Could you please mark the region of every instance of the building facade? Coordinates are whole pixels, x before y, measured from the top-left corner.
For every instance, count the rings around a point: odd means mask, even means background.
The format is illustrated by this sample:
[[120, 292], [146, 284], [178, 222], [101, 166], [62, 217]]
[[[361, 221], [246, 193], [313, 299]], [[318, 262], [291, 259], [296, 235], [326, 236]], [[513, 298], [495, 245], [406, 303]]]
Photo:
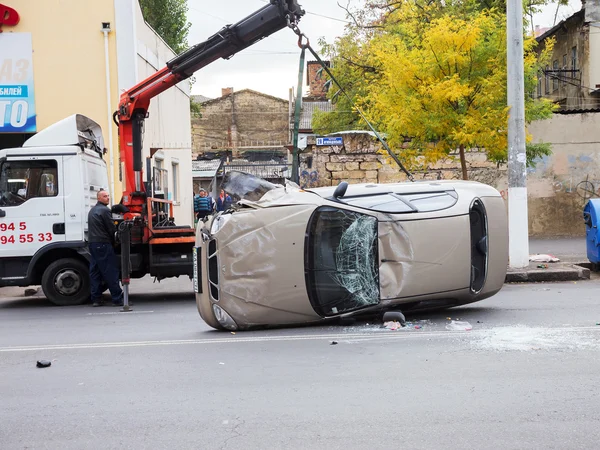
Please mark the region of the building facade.
[[[164, 66], [175, 54], [144, 20], [138, 0], [96, 0], [92, 2], [77, 0], [63, 0], [59, 2], [47, 2], [35, 0], [0, 0], [4, 5], [18, 14], [18, 23], [3, 26], [0, 36], [0, 86], [13, 83], [22, 76], [29, 80], [27, 96], [17, 100], [13, 98], [9, 106], [0, 95], [0, 113], [4, 112], [5, 124], [0, 123], [0, 148], [17, 147], [33, 134], [66, 117], [76, 113], [86, 115], [101, 125], [108, 151], [105, 157], [109, 171], [110, 189], [114, 203], [120, 201], [124, 177], [120, 160], [117, 128], [112, 119], [113, 112], [117, 109], [120, 94]], [[144, 145], [145, 173], [149, 167], [151, 175], [157, 175], [153, 181], [175, 204], [175, 220], [182, 224], [192, 224], [191, 132], [189, 98], [190, 84], [185, 81], [152, 99], [145, 127]], [[25, 100], [29, 117], [22, 118]]]
[[537, 37], [538, 44], [538, 52], [542, 53], [550, 39], [554, 40], [552, 55], [548, 64], [538, 78], [536, 97], [546, 97], [557, 103], [563, 111], [582, 110], [587, 110], [600, 108], [600, 0], [582, 2], [582, 9]]
[[268, 150], [285, 146], [290, 141], [289, 120], [289, 101], [248, 89], [236, 91], [231, 88], [224, 88], [221, 97], [201, 102], [202, 117], [193, 119], [192, 123], [193, 137], [193, 152], [195, 156], [218, 151], [228, 150], [237, 154], [246, 151]]

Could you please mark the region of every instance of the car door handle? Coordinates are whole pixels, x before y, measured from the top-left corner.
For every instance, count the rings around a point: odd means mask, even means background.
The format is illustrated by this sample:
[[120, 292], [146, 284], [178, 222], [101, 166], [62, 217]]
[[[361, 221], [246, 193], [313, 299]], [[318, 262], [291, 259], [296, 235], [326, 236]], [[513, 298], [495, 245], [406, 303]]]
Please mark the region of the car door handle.
[[0, 218], [3, 217], [7, 216], [6, 215], [6, 212], [4, 210], [0, 209]]

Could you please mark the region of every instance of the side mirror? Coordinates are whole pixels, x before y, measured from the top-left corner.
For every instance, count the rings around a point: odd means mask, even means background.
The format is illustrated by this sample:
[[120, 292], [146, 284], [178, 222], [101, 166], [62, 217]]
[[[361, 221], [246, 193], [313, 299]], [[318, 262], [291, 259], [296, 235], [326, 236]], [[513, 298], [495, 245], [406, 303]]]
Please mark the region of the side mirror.
[[333, 194], [333, 197], [337, 199], [344, 196], [346, 192], [348, 187], [348, 183], [344, 181], [342, 181], [336, 188]]

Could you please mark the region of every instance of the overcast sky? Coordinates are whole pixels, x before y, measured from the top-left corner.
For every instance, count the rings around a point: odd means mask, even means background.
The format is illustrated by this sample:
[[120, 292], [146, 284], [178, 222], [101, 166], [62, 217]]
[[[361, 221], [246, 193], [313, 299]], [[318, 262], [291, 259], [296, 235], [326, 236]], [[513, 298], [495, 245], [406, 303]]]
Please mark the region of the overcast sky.
[[[290, 87], [295, 87], [297, 80], [300, 51], [297, 45], [297, 37], [291, 30], [286, 28], [242, 51], [229, 60], [220, 59], [198, 71], [195, 75], [196, 81], [192, 89], [192, 94], [215, 98], [221, 96], [221, 88], [232, 87], [237, 91], [248, 88], [282, 98], [287, 99]], [[203, 41], [217, 32], [225, 25], [235, 23], [256, 11], [266, 4], [266, 0], [188, 0], [189, 11], [188, 19], [192, 25], [189, 32], [188, 43], [192, 45]], [[313, 47], [317, 51], [319, 37], [325, 37], [328, 42], [333, 42], [334, 38], [342, 34], [346, 23], [345, 11], [338, 6], [337, 0], [298, 0], [307, 13], [300, 21], [299, 27], [309, 38]], [[553, 25], [557, 4], [551, 4], [533, 21], [542, 27]], [[558, 11], [557, 22], [571, 15], [581, 8], [581, 0], [570, 0], [569, 6], [561, 6]], [[339, 0], [344, 6], [350, 1], [351, 6], [361, 5], [361, 0]], [[313, 59], [311, 55], [307, 54], [307, 59]]]

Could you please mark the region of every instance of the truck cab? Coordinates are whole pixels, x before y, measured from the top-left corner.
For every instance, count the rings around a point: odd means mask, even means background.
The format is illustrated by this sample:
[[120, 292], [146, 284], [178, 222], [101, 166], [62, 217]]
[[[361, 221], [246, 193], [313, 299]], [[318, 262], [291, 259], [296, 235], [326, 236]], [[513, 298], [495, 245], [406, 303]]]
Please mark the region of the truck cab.
[[97, 192], [108, 187], [107, 167], [102, 157], [105, 151], [100, 125], [83, 115], [73, 115], [47, 128], [27, 140], [21, 148], [0, 149], [0, 286], [18, 286], [41, 285], [44, 293], [49, 300], [58, 305], [69, 305], [80, 304], [89, 299], [89, 253], [87, 247], [87, 214], [96, 201]]

